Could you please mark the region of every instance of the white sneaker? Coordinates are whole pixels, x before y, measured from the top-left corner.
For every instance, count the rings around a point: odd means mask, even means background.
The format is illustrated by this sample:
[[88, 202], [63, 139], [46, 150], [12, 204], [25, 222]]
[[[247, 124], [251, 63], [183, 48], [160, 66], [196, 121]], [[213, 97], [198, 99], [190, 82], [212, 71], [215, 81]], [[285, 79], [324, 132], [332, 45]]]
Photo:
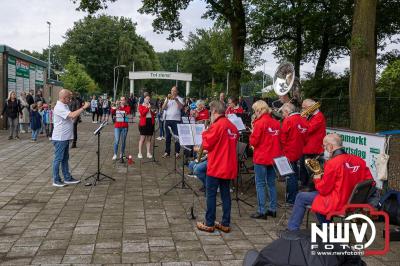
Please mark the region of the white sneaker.
[[152, 154], [148, 153], [147, 154], [147, 158], [151, 159], [153, 157]]
[[117, 155], [115, 153], [112, 158], [112, 160], [116, 160], [117, 159]]
[[156, 139], [160, 141], [161, 139], [162, 141], [162, 137], [157, 137]]
[[143, 156], [140, 152], [138, 155], [139, 160], [140, 159], [144, 158], [143, 157]]
[[49, 138], [50, 142], [52, 139], [50, 136]]

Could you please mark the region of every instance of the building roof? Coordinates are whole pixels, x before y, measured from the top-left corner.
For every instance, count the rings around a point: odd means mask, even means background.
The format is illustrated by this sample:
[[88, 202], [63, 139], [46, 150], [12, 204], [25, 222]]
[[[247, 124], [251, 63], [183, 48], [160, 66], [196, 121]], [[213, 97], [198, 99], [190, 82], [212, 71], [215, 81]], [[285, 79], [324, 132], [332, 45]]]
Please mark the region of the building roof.
[[43, 61], [31, 56], [14, 49], [8, 46], [0, 44], [0, 53], [8, 53], [8, 54], [16, 57], [43, 67], [47, 68], [48, 64], [47, 62]]

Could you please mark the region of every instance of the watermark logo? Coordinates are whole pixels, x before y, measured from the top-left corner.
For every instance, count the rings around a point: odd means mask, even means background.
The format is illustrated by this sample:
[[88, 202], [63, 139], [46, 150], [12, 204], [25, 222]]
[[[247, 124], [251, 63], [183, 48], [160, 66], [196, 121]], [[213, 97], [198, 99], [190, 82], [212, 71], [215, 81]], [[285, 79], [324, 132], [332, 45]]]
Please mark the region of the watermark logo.
[[350, 165], [347, 161], [345, 164], [345, 166], [349, 169], [350, 169], [352, 173], [355, 173], [359, 170], [360, 166], [358, 165], [354, 166]]
[[[359, 213], [354, 213], [349, 215], [344, 218], [343, 222], [337, 222], [325, 223], [319, 228], [316, 223], [311, 223], [311, 246], [312, 254], [332, 255], [349, 255], [349, 252], [354, 255], [385, 255], [389, 250], [389, 219], [388, 214], [382, 211], [378, 211], [367, 204], [349, 204], [344, 207], [342, 211], [329, 213], [326, 218], [332, 221], [332, 217], [345, 215], [350, 210], [368, 210], [369, 216]], [[383, 249], [370, 249], [371, 245], [376, 241], [376, 227], [370, 216], [378, 216], [384, 217], [385, 234], [384, 245]], [[350, 240], [352, 235], [353, 242]], [[357, 222], [352, 221], [357, 220]]]

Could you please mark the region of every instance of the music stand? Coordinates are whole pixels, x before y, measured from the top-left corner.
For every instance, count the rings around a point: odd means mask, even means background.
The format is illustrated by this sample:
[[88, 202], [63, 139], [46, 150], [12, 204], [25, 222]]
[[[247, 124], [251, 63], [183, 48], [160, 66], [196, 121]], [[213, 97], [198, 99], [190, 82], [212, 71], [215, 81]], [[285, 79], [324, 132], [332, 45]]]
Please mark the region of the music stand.
[[[89, 182], [84, 185], [87, 186], [95, 186], [97, 183], [105, 178], [115, 181], [115, 179], [105, 174], [100, 171], [100, 137], [102, 129], [109, 123], [107, 121], [103, 121], [99, 126], [93, 133], [95, 135], [97, 135], [97, 140], [98, 138], [97, 145], [97, 172], [84, 179], [85, 181], [91, 178], [93, 179], [91, 183]], [[99, 177], [102, 176], [102, 178]]]
[[281, 225], [282, 221], [287, 220], [287, 209], [288, 205], [286, 201], [287, 199], [287, 182], [291, 175], [295, 174], [294, 170], [293, 170], [291, 165], [287, 158], [288, 157], [282, 156], [273, 159], [274, 163], [273, 165], [275, 172], [279, 174], [279, 176], [283, 177], [285, 181], [284, 192], [285, 197], [283, 207], [284, 212], [276, 224], [277, 225]]
[[[239, 194], [239, 179], [242, 179], [241, 170], [240, 171], [241, 164], [241, 160], [243, 159], [247, 146], [247, 144], [242, 142], [238, 142], [236, 151], [238, 168], [238, 175], [236, 180], [234, 197], [230, 200], [232, 201], [236, 201], [238, 208], [239, 215], [241, 218], [240, 205], [239, 203], [241, 202], [251, 207], [255, 207], [253, 205], [249, 203], [244, 199], [240, 198], [238, 192]], [[221, 202], [218, 206], [222, 204]]]
[[[182, 172], [181, 172], [177, 169], [176, 168], [176, 155], [175, 158], [175, 173], [179, 173], [181, 177], [181, 180], [165, 192], [164, 195], [168, 194], [171, 191], [175, 188], [188, 189], [192, 190], [193, 194], [194, 193], [197, 197], [198, 195], [195, 191], [186, 181], [184, 171], [185, 163], [184, 165], [185, 160], [185, 156], [183, 151], [182, 162]], [[175, 142], [178, 141], [179, 141], [179, 137], [177, 135], [173, 134], [171, 127], [168, 127], [169, 131], [170, 131], [171, 135]], [[180, 145], [183, 150], [191, 151], [192, 150], [183, 145]]]
[[[169, 176], [173, 174], [179, 173], [180, 175], [179, 169], [177, 169], [177, 161], [176, 154], [175, 152], [174, 161], [174, 168], [167, 174], [160, 179], [164, 179]], [[171, 135], [171, 139], [175, 142], [179, 142], [179, 137], [173, 134], [173, 132], [170, 126], [168, 126], [168, 130], [169, 130]]]

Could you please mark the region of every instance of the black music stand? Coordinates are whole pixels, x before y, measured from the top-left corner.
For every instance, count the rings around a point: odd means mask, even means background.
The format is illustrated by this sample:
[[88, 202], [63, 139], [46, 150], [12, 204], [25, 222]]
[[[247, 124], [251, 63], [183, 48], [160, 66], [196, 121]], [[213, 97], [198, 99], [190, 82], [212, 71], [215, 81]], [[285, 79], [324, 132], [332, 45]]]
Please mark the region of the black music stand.
[[[288, 178], [292, 177], [293, 173], [294, 175], [295, 173], [290, 163], [286, 157], [285, 156], [281, 156], [273, 159], [274, 163], [273, 166], [275, 171], [280, 177], [284, 178], [285, 185], [284, 186], [284, 199], [283, 208], [284, 212], [281, 216], [276, 225], [280, 225], [283, 221], [288, 220], [287, 217], [287, 211], [288, 207], [287, 198], [287, 186]], [[277, 204], [279, 204], [278, 201]], [[281, 162], [278, 161], [280, 160]]]
[[[230, 201], [236, 201], [238, 208], [238, 213], [241, 218], [240, 205], [239, 203], [241, 202], [251, 207], [255, 207], [254, 206], [246, 201], [246, 200], [239, 197], [239, 179], [243, 178], [242, 177], [240, 168], [241, 166], [241, 161], [243, 158], [245, 154], [247, 146], [247, 144], [242, 142], [238, 142], [237, 145], [237, 150], [236, 150], [238, 169], [238, 175], [236, 179], [236, 183], [234, 188], [235, 190], [234, 197], [230, 199], [232, 200]], [[222, 204], [221, 202], [218, 206]]]
[[[177, 167], [177, 160], [176, 153], [175, 151], [174, 162], [174, 168], [167, 174], [160, 179], [164, 179], [169, 176], [173, 174], [181, 174], [178, 168]], [[168, 126], [168, 130], [170, 131], [171, 137], [171, 139], [175, 142], [173, 143], [179, 142], [179, 137], [173, 134], [173, 132], [170, 126]]]
[[[185, 178], [185, 166], [184, 161], [185, 163], [185, 156], [183, 151], [182, 162], [182, 172], [180, 172], [177, 168], [174, 173], [179, 173], [181, 177], [181, 180], [165, 192], [164, 195], [168, 194], [171, 191], [175, 188], [188, 189], [192, 190], [193, 194], [194, 193], [197, 197], [198, 195], [195, 191], [188, 183]], [[170, 131], [172, 138], [176, 141], [174, 142], [179, 141], [179, 137], [176, 135], [174, 135], [172, 130], [171, 127], [167, 127]], [[183, 145], [180, 145], [183, 150], [191, 151], [192, 150]], [[176, 167], [176, 155], [175, 157], [175, 169]]]
[[[87, 186], [96, 186], [97, 183], [105, 178], [115, 181], [115, 179], [105, 174], [100, 171], [100, 137], [102, 129], [109, 123], [106, 121], [105, 121], [100, 124], [100, 125], [94, 132], [93, 134], [98, 136], [97, 137], [98, 141], [97, 142], [97, 172], [84, 179], [85, 180], [89, 180], [87, 179], [91, 178], [93, 179], [91, 183], [89, 182], [84, 185]], [[102, 178], [99, 177], [102, 176]]]

